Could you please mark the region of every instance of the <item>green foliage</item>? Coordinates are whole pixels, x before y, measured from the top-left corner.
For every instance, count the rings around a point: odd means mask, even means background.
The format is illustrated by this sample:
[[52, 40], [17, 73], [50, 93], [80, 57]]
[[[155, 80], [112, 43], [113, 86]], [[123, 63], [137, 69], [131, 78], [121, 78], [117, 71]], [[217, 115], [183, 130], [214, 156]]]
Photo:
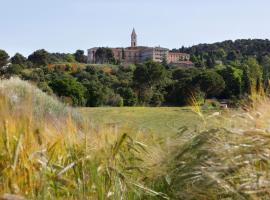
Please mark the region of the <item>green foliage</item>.
[[133, 89], [129, 87], [125, 88], [121, 87], [117, 89], [117, 91], [121, 96], [123, 99], [123, 105], [126, 106], [132, 106], [136, 105], [137, 101], [137, 97], [133, 90], [131, 90]]
[[225, 88], [221, 96], [225, 98], [239, 97], [239, 96], [243, 94], [243, 70], [230, 66], [226, 66], [226, 67], [218, 71], [218, 72], [223, 78], [225, 82]]
[[118, 94], [113, 94], [115, 95], [110, 96], [107, 103], [108, 105], [116, 107], [122, 107], [124, 104], [123, 98]]
[[84, 97], [86, 88], [85, 90], [85, 88], [82, 84], [78, 82], [73, 77], [66, 75], [62, 75], [64, 76], [58, 77], [51, 82], [50, 83], [49, 85], [56, 94], [62, 98], [67, 98], [67, 97], [71, 98], [71, 104], [75, 106], [81, 106], [85, 105], [85, 99]]
[[75, 56], [71, 54], [66, 54], [64, 59], [65, 59], [66, 62], [73, 63], [76, 61], [75, 58]]
[[249, 57], [248, 59], [244, 60], [243, 64], [244, 78], [244, 88], [247, 93], [250, 94], [257, 92], [259, 93], [262, 88], [262, 68], [258, 63], [256, 59], [254, 58]]
[[212, 70], [208, 70], [204, 71], [195, 78], [193, 82], [195, 84], [199, 84], [200, 89], [205, 93], [207, 97], [216, 97], [223, 91], [225, 87], [225, 83], [222, 77], [216, 72]]
[[166, 98], [168, 102], [171, 102], [176, 105], [186, 105], [190, 103], [190, 99], [194, 97], [200, 97], [202, 93], [198, 87], [198, 84], [194, 84], [194, 80], [200, 75], [201, 71], [200, 69], [192, 68], [190, 69], [180, 69], [173, 71], [172, 77], [173, 81], [169, 86], [167, 89], [168, 94]]
[[20, 75], [23, 69], [23, 67], [21, 65], [17, 64], [12, 64], [8, 66], [6, 70], [6, 73], [9, 75]]
[[161, 106], [164, 101], [164, 96], [163, 94], [158, 92], [157, 90], [152, 96], [150, 101], [150, 105], [153, 106]]
[[84, 51], [82, 50], [77, 50], [74, 55], [75, 60], [80, 63], [87, 63], [87, 58], [84, 54]]
[[108, 102], [109, 96], [111, 92], [110, 91], [110, 90], [99, 81], [98, 80], [94, 81], [86, 81], [86, 79], [83, 83], [83, 84], [86, 89], [86, 97], [87, 101], [86, 102], [86, 106], [88, 106], [92, 107], [106, 105], [106, 102]]
[[95, 63], [102, 64], [106, 63], [111, 64], [113, 64], [117, 61], [115, 61], [113, 53], [111, 49], [110, 48], [100, 47], [102, 48], [98, 48], [95, 55]]
[[38, 85], [37, 85], [40, 90], [50, 95], [53, 95], [53, 91], [49, 86], [47, 82], [39, 82]]
[[158, 84], [162, 84], [164, 82], [166, 74], [166, 71], [164, 67], [160, 64], [152, 61], [149, 61], [145, 63], [145, 64], [137, 66], [137, 67], [134, 72], [134, 83], [141, 87], [152, 87]]
[[30, 55], [29, 54], [28, 60], [32, 62], [34, 66], [34, 67], [47, 66], [51, 61], [51, 57], [50, 55], [46, 50], [42, 49], [36, 51]]
[[14, 64], [20, 65], [21, 66], [25, 66], [27, 62], [27, 58], [26, 58], [22, 55], [18, 53], [16, 53], [11, 59], [11, 63]]
[[137, 67], [134, 72], [134, 74], [133, 81], [136, 88], [137, 88], [139, 101], [142, 102], [149, 103], [154, 93], [154, 88], [158, 86], [162, 88], [166, 83], [166, 71], [165, 67], [158, 63], [151, 61], [147, 61], [145, 64], [137, 66]]
[[[194, 98], [201, 99], [214, 97], [220, 99], [226, 99], [245, 98], [250, 95], [257, 94], [270, 93], [270, 48], [267, 48], [270, 44], [268, 40], [238, 40], [234, 41], [225, 41], [220, 43], [196, 45], [188, 48], [182, 47], [178, 50], [174, 49], [173, 51], [178, 52], [190, 53], [192, 62], [194, 63], [195, 68], [184, 68], [170, 67], [165, 59], [160, 63], [149, 60], [144, 63], [126, 66], [119, 66], [120, 61], [115, 60], [112, 49], [108, 48], [98, 48], [96, 54], [96, 64], [86, 65], [87, 60], [83, 50], [77, 50], [74, 54], [56, 53], [50, 53], [43, 49], [33, 52], [27, 59], [18, 53], [11, 58], [11, 65], [0, 70], [1, 76], [7, 78], [14, 75], [18, 76], [26, 80], [30, 80], [36, 83], [42, 89], [49, 92], [52, 88], [52, 83], [64, 75], [74, 79], [73, 81], [84, 87], [83, 96], [87, 106], [118, 105], [122, 103], [111, 103], [123, 101], [123, 106], [144, 105], [156, 106], [165, 105], [186, 105], [190, 103], [190, 99]], [[2, 63], [8, 66], [8, 55], [0, 51], [0, 64], [2, 54]], [[62, 96], [62, 99], [72, 104], [73, 102], [70, 92]], [[122, 58], [124, 59], [126, 55], [122, 51]], [[78, 105], [84, 105], [81, 101]], [[57, 95], [60, 93], [53, 92]]]
[[1, 68], [7, 65], [8, 63], [9, 56], [4, 50], [0, 50], [0, 68]]
[[232, 61], [233, 61], [237, 60], [238, 56], [236, 52], [237, 51], [233, 51], [229, 52], [227, 56], [227, 60]]
[[267, 93], [269, 93], [269, 88], [270, 84], [269, 86], [270, 76], [270, 59], [269, 55], [264, 56], [262, 57], [260, 62], [262, 66], [263, 78], [262, 76], [263, 82], [263, 86], [266, 91], [267, 89]]

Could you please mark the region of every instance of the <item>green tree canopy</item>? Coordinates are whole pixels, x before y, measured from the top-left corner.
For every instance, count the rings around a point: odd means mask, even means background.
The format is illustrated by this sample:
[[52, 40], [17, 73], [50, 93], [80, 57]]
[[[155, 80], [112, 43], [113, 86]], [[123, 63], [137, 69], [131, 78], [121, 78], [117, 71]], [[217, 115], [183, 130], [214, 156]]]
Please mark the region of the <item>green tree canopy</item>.
[[107, 63], [112, 64], [116, 63], [115, 62], [115, 60], [112, 50], [110, 48], [100, 47], [102, 48], [98, 48], [95, 55], [95, 59], [96, 63], [101, 64]]
[[84, 97], [86, 89], [85, 88], [82, 84], [76, 81], [76, 79], [71, 76], [67, 75], [63, 75], [63, 76], [58, 77], [52, 81], [51, 81], [49, 85], [55, 93], [59, 96], [63, 98], [70, 97], [72, 101], [72, 104], [76, 106], [81, 106], [85, 105], [85, 99]]
[[51, 59], [50, 55], [46, 50], [42, 49], [40, 50], [38, 50], [34, 52], [30, 55], [29, 54], [28, 60], [32, 62], [35, 67], [47, 66], [51, 61]]
[[224, 90], [225, 86], [225, 82], [223, 79], [223, 77], [213, 70], [207, 70], [198, 75], [194, 81], [194, 84], [199, 84], [201, 91], [205, 92], [208, 98], [209, 97], [216, 97]]
[[218, 72], [223, 78], [225, 82], [225, 88], [221, 96], [224, 98], [238, 97], [243, 94], [242, 88], [243, 86], [243, 70], [237, 68], [232, 66], [226, 66], [218, 71]]
[[252, 57], [247, 57], [249, 58], [245, 59], [242, 65], [243, 70], [244, 88], [246, 92], [246, 93], [250, 94], [259, 93], [262, 88], [262, 75], [263, 71], [262, 66], [260, 66], [256, 59]]
[[8, 64], [9, 56], [7, 52], [3, 50], [0, 50], [0, 67], [3, 67], [7, 65]]
[[22, 55], [23, 54], [17, 53], [11, 58], [11, 63], [14, 64], [20, 65], [23, 66], [26, 64], [27, 60], [27, 58]]
[[153, 95], [153, 94], [158, 91], [154, 91], [158, 88], [159, 91], [162, 91], [162, 88], [165, 86], [166, 82], [166, 70], [164, 66], [163, 66], [159, 63], [151, 61], [147, 61], [147, 62], [141, 65], [137, 66], [137, 67], [134, 72], [133, 77], [133, 82], [137, 90], [139, 102], [149, 104]]
[[77, 50], [74, 55], [76, 61], [80, 63], [87, 63], [87, 58], [84, 54], [84, 51], [82, 50]]
[[134, 77], [133, 79], [136, 85], [140, 87], [152, 87], [157, 84], [160, 84], [164, 83], [166, 75], [166, 70], [164, 66], [163, 66], [159, 63], [151, 61], [149, 61], [139, 66], [138, 65], [134, 72]]

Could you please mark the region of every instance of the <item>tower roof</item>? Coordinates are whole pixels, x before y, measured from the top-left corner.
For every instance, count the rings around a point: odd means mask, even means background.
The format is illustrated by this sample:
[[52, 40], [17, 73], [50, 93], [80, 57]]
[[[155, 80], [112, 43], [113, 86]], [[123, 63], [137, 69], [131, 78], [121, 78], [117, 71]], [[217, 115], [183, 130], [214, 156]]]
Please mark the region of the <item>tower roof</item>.
[[132, 35], [136, 35], [135, 29], [133, 27], [132, 34]]

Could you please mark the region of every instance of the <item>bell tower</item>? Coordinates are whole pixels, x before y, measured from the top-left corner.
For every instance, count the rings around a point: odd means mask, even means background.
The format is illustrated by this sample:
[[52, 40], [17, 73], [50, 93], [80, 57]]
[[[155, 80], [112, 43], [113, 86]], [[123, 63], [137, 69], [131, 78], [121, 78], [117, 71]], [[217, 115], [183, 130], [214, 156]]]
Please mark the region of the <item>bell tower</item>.
[[133, 29], [131, 36], [131, 47], [136, 47], [137, 45], [137, 35], [134, 28]]

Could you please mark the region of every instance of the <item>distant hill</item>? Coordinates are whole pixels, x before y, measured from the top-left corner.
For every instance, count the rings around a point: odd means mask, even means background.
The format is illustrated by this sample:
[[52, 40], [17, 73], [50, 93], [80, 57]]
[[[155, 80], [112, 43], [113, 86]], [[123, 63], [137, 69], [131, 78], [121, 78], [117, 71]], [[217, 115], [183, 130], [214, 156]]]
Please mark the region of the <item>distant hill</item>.
[[239, 39], [234, 41], [230, 40], [227, 40], [222, 42], [218, 42], [210, 44], [201, 44], [195, 45], [191, 47], [183, 47], [179, 49], [173, 49], [173, 51], [177, 51], [180, 52], [193, 54], [198, 55], [204, 53], [212, 53], [216, 55], [217, 56], [219, 56], [218, 52], [222, 49], [227, 54], [233, 51], [235, 51], [244, 56], [252, 56], [254, 55], [259, 56], [263, 55], [268, 54], [270, 53], [270, 41], [267, 39]]

